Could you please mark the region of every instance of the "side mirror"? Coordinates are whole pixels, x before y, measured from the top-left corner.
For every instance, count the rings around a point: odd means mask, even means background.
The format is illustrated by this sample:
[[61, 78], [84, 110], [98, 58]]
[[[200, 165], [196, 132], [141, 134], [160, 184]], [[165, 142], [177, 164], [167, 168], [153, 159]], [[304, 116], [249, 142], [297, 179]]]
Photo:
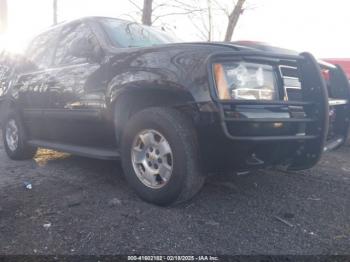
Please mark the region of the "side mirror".
[[85, 38], [81, 38], [75, 39], [71, 44], [69, 48], [69, 51], [72, 56], [79, 58], [84, 58], [90, 60], [96, 61], [99, 60], [101, 53], [99, 47], [98, 47], [92, 43], [91, 39]]

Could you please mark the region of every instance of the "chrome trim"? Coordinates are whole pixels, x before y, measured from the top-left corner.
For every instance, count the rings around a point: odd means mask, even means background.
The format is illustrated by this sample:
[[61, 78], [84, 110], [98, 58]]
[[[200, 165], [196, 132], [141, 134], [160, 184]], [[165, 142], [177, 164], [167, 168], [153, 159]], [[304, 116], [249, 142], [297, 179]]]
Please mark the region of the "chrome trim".
[[296, 67], [284, 65], [279, 65], [278, 67], [280, 75], [283, 81], [284, 99], [285, 101], [289, 101], [288, 93], [288, 89], [301, 90], [301, 86], [286, 86], [284, 82], [285, 82], [284, 79], [289, 79], [298, 80], [300, 83], [300, 78], [296, 77], [292, 77], [286, 76], [283, 75], [282, 68], [286, 68], [293, 69], [297, 70], [298, 68]]
[[344, 99], [331, 99], [330, 97], [329, 101], [329, 105], [332, 106], [340, 105], [344, 105], [348, 104], [348, 100]]

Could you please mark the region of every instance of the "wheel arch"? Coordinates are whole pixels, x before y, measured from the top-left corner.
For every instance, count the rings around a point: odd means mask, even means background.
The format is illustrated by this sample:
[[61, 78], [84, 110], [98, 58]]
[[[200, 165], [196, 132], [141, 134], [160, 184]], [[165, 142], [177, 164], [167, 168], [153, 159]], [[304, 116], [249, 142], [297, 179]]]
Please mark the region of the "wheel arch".
[[146, 108], [153, 107], [166, 107], [175, 108], [181, 111], [190, 117], [193, 121], [197, 120], [199, 116], [197, 103], [190, 92], [184, 88], [174, 83], [162, 84], [161, 85], [145, 83], [133, 83], [115, 89], [111, 92], [112, 94], [109, 105], [108, 105], [110, 117], [114, 123], [114, 125], [117, 141], [119, 143], [123, 128], [130, 117], [136, 113]]
[[20, 113], [19, 107], [15, 100], [11, 98], [5, 98], [0, 100], [0, 124], [3, 123], [3, 122], [8, 114], [13, 111], [17, 113], [21, 118], [22, 116]]

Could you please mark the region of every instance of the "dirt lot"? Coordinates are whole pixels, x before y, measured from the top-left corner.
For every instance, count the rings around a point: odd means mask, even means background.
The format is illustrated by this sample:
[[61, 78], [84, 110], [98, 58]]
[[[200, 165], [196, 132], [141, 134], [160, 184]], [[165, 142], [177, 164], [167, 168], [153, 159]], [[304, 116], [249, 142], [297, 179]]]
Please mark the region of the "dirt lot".
[[[320, 164], [312, 170], [295, 173], [288, 173], [272, 171], [260, 171], [246, 175], [216, 176], [210, 177], [200, 194], [190, 203], [171, 208], [159, 208], [143, 202], [130, 190], [123, 177], [120, 165], [115, 162], [101, 161], [75, 157], [69, 155], [41, 149], [34, 160], [19, 162], [9, 160], [6, 156], [2, 144], [0, 144], [0, 254], [128, 254], [132, 253], [151, 254], [310, 254], [350, 254], [350, 163], [348, 159], [350, 155], [350, 146], [346, 146], [335, 152], [326, 154]], [[30, 191], [24, 187], [25, 182], [31, 182], [33, 187]]]

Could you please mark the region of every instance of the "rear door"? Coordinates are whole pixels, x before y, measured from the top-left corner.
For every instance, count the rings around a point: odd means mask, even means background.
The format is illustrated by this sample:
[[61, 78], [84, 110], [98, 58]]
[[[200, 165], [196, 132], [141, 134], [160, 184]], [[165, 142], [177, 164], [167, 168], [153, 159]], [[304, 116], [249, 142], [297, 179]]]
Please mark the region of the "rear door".
[[4, 99], [4, 95], [6, 90], [9, 85], [9, 76], [11, 71], [9, 65], [8, 57], [6, 53], [1, 53], [0, 51], [0, 125], [4, 114], [4, 102], [3, 104]]
[[9, 63], [7, 54], [3, 53], [0, 53], [0, 101], [2, 100], [4, 91], [7, 86], [8, 86], [10, 70]]
[[26, 52], [25, 59], [22, 60], [17, 73], [18, 75], [12, 89], [12, 96], [17, 99], [20, 110], [21, 111], [32, 138], [38, 138], [43, 139], [48, 136], [44, 125], [43, 112], [49, 107], [49, 99], [46, 92], [47, 86], [47, 78], [52, 62], [55, 46], [55, 42], [58, 36], [59, 28], [56, 28], [37, 36], [30, 44]]

